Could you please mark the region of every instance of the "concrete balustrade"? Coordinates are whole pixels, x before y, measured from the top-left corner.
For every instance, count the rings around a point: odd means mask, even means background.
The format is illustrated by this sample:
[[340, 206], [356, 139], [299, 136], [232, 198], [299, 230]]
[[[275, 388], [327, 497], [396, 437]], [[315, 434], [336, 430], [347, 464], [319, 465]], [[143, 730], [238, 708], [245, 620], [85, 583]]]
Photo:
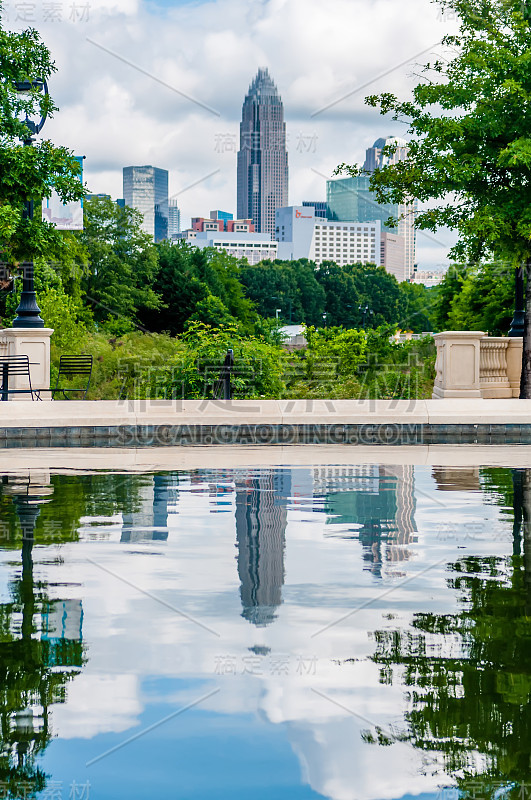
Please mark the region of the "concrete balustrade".
[[446, 331], [434, 335], [437, 350], [436, 367], [436, 375], [432, 397], [436, 399], [443, 398], [468, 398], [502, 399], [519, 397], [519, 393], [522, 357], [522, 338], [490, 337], [481, 331]]

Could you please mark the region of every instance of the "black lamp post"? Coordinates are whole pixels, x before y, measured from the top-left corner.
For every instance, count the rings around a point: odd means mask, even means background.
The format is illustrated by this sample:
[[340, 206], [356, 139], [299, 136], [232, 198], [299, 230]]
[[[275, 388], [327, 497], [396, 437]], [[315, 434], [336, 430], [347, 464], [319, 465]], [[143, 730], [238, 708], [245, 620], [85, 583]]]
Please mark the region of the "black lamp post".
[[[40, 310], [37, 304], [34, 283], [34, 274], [33, 261], [23, 262], [23, 285], [20, 302], [17, 311], [17, 316], [13, 323], [14, 328], [44, 328], [44, 322], [40, 316]], [[22, 97], [31, 93], [36, 90], [44, 91], [44, 95], [48, 96], [48, 88], [45, 80], [21, 81], [15, 83], [17, 94]], [[32, 138], [41, 131], [46, 120], [46, 112], [38, 124], [26, 117], [24, 123], [27, 132], [23, 141], [24, 146], [32, 146], [34, 139]], [[32, 220], [34, 215], [33, 199], [29, 199], [25, 204], [24, 219]]]
[[365, 307], [359, 306], [358, 310], [363, 312], [362, 321], [362, 328], [365, 328], [366, 324], [366, 319], [369, 314], [373, 315], [375, 313], [369, 307], [366, 303]]
[[514, 315], [508, 335], [511, 337], [523, 337], [524, 333], [525, 310], [524, 301], [524, 276], [523, 263], [520, 266], [515, 268], [515, 306]]

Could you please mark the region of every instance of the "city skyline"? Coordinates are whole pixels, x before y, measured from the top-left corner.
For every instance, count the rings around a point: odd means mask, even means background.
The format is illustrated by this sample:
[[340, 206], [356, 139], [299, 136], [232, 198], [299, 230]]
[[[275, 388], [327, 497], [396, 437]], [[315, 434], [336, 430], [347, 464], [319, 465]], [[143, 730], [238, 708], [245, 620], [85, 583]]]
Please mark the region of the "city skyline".
[[[49, 89], [60, 110], [47, 124], [47, 137], [85, 156], [86, 177], [90, 190], [121, 197], [121, 167], [126, 164], [153, 164], [170, 170], [170, 196], [176, 196], [182, 213], [182, 227], [187, 227], [189, 216], [208, 214], [214, 196], [219, 207], [236, 210], [235, 166], [242, 101], [251, 78], [262, 64], [267, 66], [281, 90], [287, 128], [287, 147], [290, 163], [290, 203], [324, 199], [326, 182], [340, 161], [362, 164], [366, 150], [379, 136], [404, 135], [404, 128], [364, 105], [365, 94], [391, 90], [403, 96], [415, 82], [415, 65], [429, 60], [435, 44], [456, 26], [454, 21], [442, 18], [439, 9], [426, 0], [406, 0], [402, 4], [379, 0], [377, 11], [369, 0], [353, 4], [332, 0], [326, 6], [294, 0], [259, 3], [250, 8], [241, 0], [217, 0], [206, 7], [204, 3], [167, 3], [139, 0], [91, 0], [89, 20], [69, 22], [66, 8], [63, 23], [46, 22], [37, 7], [34, 22], [16, 21], [13, 14], [6, 24], [16, 30], [34, 23], [52, 52], [58, 68]], [[419, 236], [418, 261], [421, 269], [444, 261], [452, 239], [444, 230], [434, 237]], [[174, 46], [176, 31], [186, 30], [179, 49]], [[353, 31], [364, 30], [364, 36], [355, 35], [356, 47], [352, 47]]]

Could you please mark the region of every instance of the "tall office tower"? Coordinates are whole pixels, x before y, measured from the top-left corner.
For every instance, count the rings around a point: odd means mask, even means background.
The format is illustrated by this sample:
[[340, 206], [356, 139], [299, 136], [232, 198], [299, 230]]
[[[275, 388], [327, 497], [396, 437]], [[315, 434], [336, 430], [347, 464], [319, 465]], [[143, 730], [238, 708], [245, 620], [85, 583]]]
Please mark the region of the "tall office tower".
[[168, 238], [168, 171], [150, 166], [131, 166], [123, 168], [123, 190], [125, 205], [136, 209], [143, 214], [143, 230], [153, 237], [154, 241], [158, 242]]
[[[400, 204], [397, 209], [397, 216], [401, 218], [395, 231], [398, 236], [404, 239], [404, 270], [403, 277], [397, 276], [398, 280], [409, 280], [413, 274], [416, 257], [416, 233], [414, 225], [415, 213], [417, 209], [417, 201], [407, 204]], [[406, 140], [396, 137], [389, 137], [385, 139], [381, 138], [376, 140], [372, 148], [366, 149], [366, 159], [364, 165], [364, 171], [370, 172], [388, 165], [395, 164], [407, 158], [408, 148]], [[396, 151], [391, 155], [383, 155], [383, 148], [387, 146], [394, 146]]]
[[270, 233], [274, 238], [275, 226], [275, 213], [277, 209], [288, 204], [288, 158], [286, 148], [286, 129], [282, 102], [276, 87], [267, 70], [260, 68], [245, 98], [242, 110], [242, 121], [240, 127], [240, 149], [238, 153], [237, 198], [237, 215], [239, 219], [252, 219], [257, 233]]
[[181, 219], [180, 210], [178, 207], [177, 200], [173, 199], [169, 199], [168, 216], [168, 236], [167, 238], [171, 240], [173, 236], [181, 232]]
[[[387, 139], [379, 138], [372, 147], [366, 150], [366, 159], [364, 165], [364, 171], [371, 172], [378, 168], [397, 163], [407, 157], [408, 148], [406, 141], [397, 137], [388, 137]], [[395, 152], [391, 155], [382, 155], [383, 147], [391, 145], [395, 146]]]

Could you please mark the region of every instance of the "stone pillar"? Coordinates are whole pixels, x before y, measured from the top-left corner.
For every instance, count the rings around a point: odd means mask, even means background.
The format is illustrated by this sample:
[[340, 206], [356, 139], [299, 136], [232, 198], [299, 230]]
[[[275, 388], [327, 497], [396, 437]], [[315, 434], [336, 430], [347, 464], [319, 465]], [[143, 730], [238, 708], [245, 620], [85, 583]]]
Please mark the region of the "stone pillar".
[[[53, 329], [41, 328], [10, 328], [0, 330], [0, 355], [28, 355], [29, 359], [32, 388], [41, 391], [50, 389], [50, 338], [53, 333]], [[10, 380], [10, 388], [30, 388], [26, 377], [20, 376], [13, 376]], [[9, 399], [26, 400], [31, 400], [31, 394], [15, 394]], [[42, 400], [50, 399], [49, 392], [42, 392]]]
[[485, 333], [481, 331], [446, 331], [433, 335], [437, 349], [436, 375], [432, 398], [481, 398], [480, 381], [480, 342]]
[[509, 337], [509, 344], [507, 352], [507, 377], [509, 381], [513, 398], [518, 398], [520, 395], [520, 383], [522, 367], [522, 361], [523, 341], [522, 337]]

